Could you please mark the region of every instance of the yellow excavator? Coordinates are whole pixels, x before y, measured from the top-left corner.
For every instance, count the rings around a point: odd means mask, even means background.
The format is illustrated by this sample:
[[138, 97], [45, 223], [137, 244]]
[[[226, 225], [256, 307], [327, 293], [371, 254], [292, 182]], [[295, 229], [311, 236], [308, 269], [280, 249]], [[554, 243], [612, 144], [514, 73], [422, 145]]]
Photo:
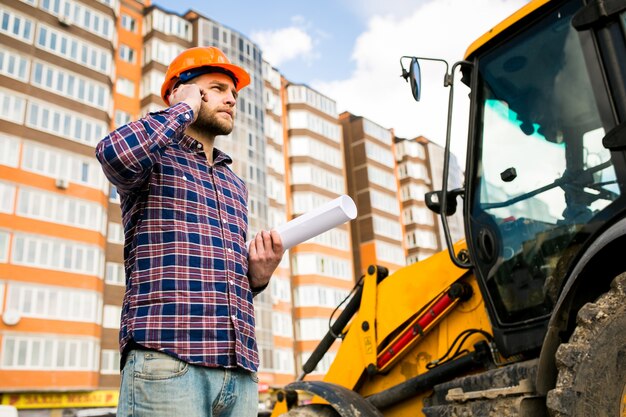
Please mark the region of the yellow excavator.
[[[445, 416], [545, 416], [626, 417], [626, 0], [534, 0], [470, 45], [464, 59], [445, 69], [444, 84], [450, 93], [442, 189], [424, 196], [430, 209], [440, 214], [448, 250], [389, 275], [385, 269], [372, 264], [356, 285], [354, 293], [302, 370], [300, 377], [278, 394], [272, 416], [346, 417]], [[447, 189], [455, 75], [471, 89], [465, 184], [460, 189]], [[420, 63], [431, 58], [401, 57], [402, 75], [410, 84], [414, 99], [420, 100]], [[335, 339], [342, 338], [339, 351], [322, 381], [306, 380]], [[446, 217], [454, 213], [460, 196], [465, 224], [465, 241], [452, 244]], [[299, 401], [305, 394], [314, 396], [312, 401]]]

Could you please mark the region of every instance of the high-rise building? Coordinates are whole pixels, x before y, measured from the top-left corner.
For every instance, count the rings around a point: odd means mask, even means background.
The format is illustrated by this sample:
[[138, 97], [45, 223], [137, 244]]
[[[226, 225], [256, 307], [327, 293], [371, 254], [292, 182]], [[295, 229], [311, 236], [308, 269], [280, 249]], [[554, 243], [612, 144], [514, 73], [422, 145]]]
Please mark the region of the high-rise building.
[[101, 360], [100, 356], [103, 331], [104, 277], [107, 227], [108, 185], [94, 156], [94, 145], [110, 130], [113, 105], [112, 87], [116, 81], [115, 55], [117, 36], [116, 24], [120, 6], [117, 0], [82, 1], [4, 0], [0, 6], [0, 313], [0, 391], [94, 390], [100, 386]]
[[[444, 152], [442, 147], [421, 136], [413, 139], [395, 138], [395, 155], [398, 166], [398, 176], [400, 183], [400, 197], [402, 208], [402, 221], [405, 232], [405, 242], [407, 250], [407, 265], [428, 257], [446, 248], [445, 240], [438, 215], [429, 210], [425, 203], [425, 196], [427, 192], [440, 190], [443, 173]], [[460, 209], [456, 214], [448, 219], [453, 241], [463, 238], [463, 224]], [[462, 172], [454, 157], [451, 157], [449, 190], [460, 187], [462, 181]]]
[[[286, 163], [283, 149], [285, 142], [284, 138], [282, 77], [278, 70], [265, 61], [263, 65], [265, 114], [264, 127], [266, 146], [265, 155], [266, 159], [265, 165], [268, 199], [268, 223], [270, 227], [277, 227], [287, 221], [287, 185], [285, 181]], [[269, 354], [264, 355], [266, 361], [263, 363], [261, 376], [271, 386], [278, 387], [292, 381], [296, 372], [295, 365], [294, 336], [292, 312], [294, 308], [292, 294], [290, 260], [289, 252], [286, 252], [281, 263], [272, 277], [270, 285], [270, 292], [272, 306], [271, 315], [272, 326], [270, 331], [273, 336], [273, 346], [271, 362], [266, 362], [270, 358]]]
[[[287, 187], [287, 219], [306, 213], [347, 192], [341, 128], [335, 101], [302, 84], [291, 83], [283, 79], [284, 98], [283, 121], [285, 132], [284, 154], [287, 161], [285, 171]], [[308, 358], [319, 341], [328, 331], [330, 317], [335, 307], [347, 296], [354, 285], [349, 224], [344, 224], [293, 248], [290, 252], [291, 280], [294, 297], [294, 312], [296, 364], [299, 370]], [[310, 377], [319, 377], [327, 370], [336, 350], [336, 346], [329, 350]]]
[[344, 112], [340, 116], [343, 129], [344, 155], [349, 189], [349, 193], [356, 202], [359, 215], [352, 229], [352, 248], [355, 272], [359, 276], [363, 275], [369, 265], [379, 265], [387, 267], [391, 273], [405, 265], [406, 261], [402, 226], [400, 220], [400, 206], [396, 159], [394, 155], [393, 131], [384, 128], [366, 118]]

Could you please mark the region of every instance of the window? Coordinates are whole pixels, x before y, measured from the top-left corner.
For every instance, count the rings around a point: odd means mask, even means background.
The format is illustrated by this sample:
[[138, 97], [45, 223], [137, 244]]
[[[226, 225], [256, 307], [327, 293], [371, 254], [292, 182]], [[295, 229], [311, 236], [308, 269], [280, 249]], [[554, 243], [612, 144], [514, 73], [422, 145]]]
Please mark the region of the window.
[[415, 231], [408, 233], [406, 237], [408, 249], [419, 248], [434, 249], [438, 249], [437, 237], [434, 232], [429, 231], [421, 230], [415, 230]]
[[292, 85], [287, 88], [287, 97], [288, 103], [304, 103], [320, 111], [329, 115], [334, 118], [338, 117], [335, 101], [330, 99], [311, 89], [305, 86]]
[[118, 78], [116, 81], [116, 92], [117, 92], [126, 96], [130, 97], [134, 97], [135, 93], [135, 86], [134, 82], [125, 78]]
[[289, 111], [289, 129], [306, 129], [330, 139], [338, 143], [340, 142], [341, 136], [340, 127], [336, 124], [306, 111], [298, 110]]
[[400, 243], [394, 245], [379, 241], [375, 241], [376, 254], [376, 258], [381, 261], [387, 262], [399, 265], [405, 265], [405, 255]]
[[121, 286], [125, 285], [125, 272], [124, 265], [120, 263], [111, 262], [107, 262], [106, 264], [105, 283], [112, 285], [121, 285]]
[[174, 58], [180, 54], [185, 49], [180, 44], [165, 42], [159, 39], [153, 38], [144, 44], [143, 64], [145, 65], [153, 61], [159, 62], [164, 65], [168, 66]]
[[137, 30], [137, 25], [136, 20], [132, 17], [126, 14], [122, 14], [121, 19], [121, 27], [128, 31], [132, 32], [136, 32]]
[[275, 302], [283, 301], [281, 302], [291, 303], [291, 286], [289, 280], [274, 276], [270, 282], [270, 286], [272, 298]]
[[291, 314], [277, 311], [272, 311], [272, 330], [274, 335], [289, 338], [293, 338], [292, 321]]
[[22, 316], [41, 319], [99, 323], [102, 304], [100, 295], [96, 292], [51, 286], [33, 285], [12, 282], [7, 287], [7, 307], [19, 311]]
[[372, 208], [380, 210], [393, 215], [399, 215], [399, 203], [397, 199], [395, 194], [391, 195], [387, 193], [381, 192], [374, 189], [370, 189], [370, 200]]
[[310, 184], [329, 191], [339, 194], [343, 193], [345, 190], [344, 178], [341, 176], [327, 171], [314, 165], [306, 164], [292, 164], [292, 176], [291, 178], [292, 184]]
[[319, 285], [304, 285], [296, 288], [295, 293], [295, 307], [319, 307], [336, 308], [349, 294], [349, 290], [330, 287], [326, 287]]
[[115, 126], [116, 128], [127, 124], [131, 122], [132, 118], [131, 114], [128, 113], [121, 110], [116, 110], [115, 113]]
[[363, 119], [363, 129], [365, 134], [372, 137], [377, 139], [382, 142], [388, 145], [392, 145], [392, 135], [391, 131], [380, 126], [374, 123], [367, 119]]
[[93, 9], [81, 3], [69, 0], [61, 1], [57, 0], [51, 1], [45, 0], [40, 2], [40, 8], [55, 16], [59, 17], [64, 22], [73, 24], [99, 36], [109, 40], [113, 39], [113, 22], [112, 18]]
[[397, 184], [395, 175], [389, 172], [372, 166], [368, 166], [367, 169], [368, 178], [371, 183], [378, 185], [386, 189], [393, 190], [397, 189]]
[[108, 184], [99, 164], [95, 159], [45, 146], [35, 142], [25, 141], [23, 145], [22, 161], [21, 164], [24, 170], [33, 172], [53, 178], [66, 178], [73, 182], [79, 183], [97, 189], [103, 189]]
[[[311, 372], [311, 375], [316, 375], [325, 374], [329, 369], [336, 356], [336, 352], [328, 351], [322, 358], [313, 372]], [[312, 353], [313, 352], [303, 352], [300, 357], [301, 363], [304, 364], [308, 360]]]
[[59, 335], [41, 336], [14, 335], [4, 334], [1, 353], [1, 367], [5, 369], [60, 370], [96, 371], [98, 364], [99, 344], [95, 339], [74, 337], [70, 338], [60, 337]]
[[115, 375], [119, 375], [120, 371], [120, 352], [117, 350], [102, 349], [100, 374], [104, 374]]
[[191, 35], [191, 24], [180, 16], [167, 14], [158, 9], [153, 9], [149, 19], [151, 22], [151, 28], [169, 35], [173, 35], [185, 40], [190, 41], [192, 40]]
[[366, 156], [370, 159], [375, 161], [390, 168], [394, 168], [394, 160], [393, 155], [390, 150], [366, 140], [365, 144]]
[[4, 182], [0, 182], [0, 213], [12, 214], [14, 206], [15, 198], [15, 192], [16, 188], [14, 185]]
[[103, 312], [103, 321], [102, 326], [105, 328], [116, 329], [120, 329], [121, 311], [122, 311], [121, 306], [109, 305], [105, 305]]
[[278, 151], [272, 147], [268, 147], [265, 152], [266, 162], [266, 166], [274, 171], [279, 174], [285, 174], [285, 167], [284, 158], [283, 154]]
[[85, 104], [106, 110], [109, 106], [109, 88], [105, 85], [86, 78], [62, 68], [56, 67], [43, 62], [35, 62], [32, 80], [32, 84], [39, 87], [76, 100]]
[[320, 275], [345, 280], [352, 280], [352, 270], [350, 262], [348, 260], [322, 255], [310, 253], [298, 253], [292, 257], [292, 271], [294, 275]]
[[0, 51], [0, 74], [6, 75], [16, 80], [24, 82], [28, 82], [29, 64], [29, 60], [17, 53], [5, 49]]
[[424, 145], [415, 141], [402, 140], [396, 144], [396, 148], [397, 160], [401, 160], [405, 157], [410, 157], [424, 159], [426, 158], [426, 154]]
[[119, 204], [120, 204], [120, 197], [118, 191], [116, 187], [112, 185], [110, 185], [109, 196], [109, 201]]
[[295, 373], [294, 358], [294, 354], [292, 349], [280, 348], [273, 348], [274, 360], [274, 371], [277, 373], [291, 374], [291, 375]]
[[112, 67], [112, 57], [111, 52], [105, 49], [88, 42], [76, 38], [65, 32], [59, 31], [53, 28], [40, 23], [39, 28], [36, 45], [41, 48], [49, 51], [64, 58], [95, 70], [106, 75], [110, 74]]
[[118, 223], [109, 222], [108, 229], [107, 240], [112, 243], [119, 244], [124, 244], [124, 231], [122, 225]]
[[161, 91], [161, 85], [165, 75], [158, 71], [150, 71], [143, 75], [141, 83], [140, 98], [144, 98], [151, 94], [160, 97]]
[[408, 178], [420, 179], [425, 181], [426, 183], [430, 183], [430, 178], [427, 169], [425, 165], [421, 163], [411, 162], [402, 162], [398, 167], [399, 175], [401, 179]]
[[25, 217], [62, 224], [94, 231], [99, 231], [105, 216], [104, 210], [100, 204], [80, 199], [67, 197], [61, 194], [47, 192], [39, 189], [22, 187], [18, 194], [17, 214]]
[[34, 21], [7, 9], [3, 9], [0, 5], [0, 32], [6, 35], [28, 43], [32, 43], [33, 35]]
[[19, 164], [19, 157], [20, 139], [17, 137], [3, 133], [0, 133], [0, 165], [4, 165], [12, 167], [17, 168]]
[[8, 232], [0, 230], [0, 263], [7, 263], [8, 259], [9, 247], [9, 240], [10, 236]]
[[388, 237], [392, 239], [398, 240], [402, 240], [402, 232], [401, 227], [399, 222], [383, 217], [376, 215], [372, 215], [372, 217], [374, 228], [374, 233], [383, 236]]
[[26, 101], [23, 96], [19, 96], [14, 92], [7, 90], [0, 90], [0, 119], [4, 119], [19, 124], [23, 124], [24, 118]]
[[317, 194], [308, 192], [295, 192], [292, 194], [293, 202], [293, 209], [295, 214], [300, 214], [305, 213], [314, 209], [330, 201], [331, 198]]
[[92, 275], [101, 277], [103, 263], [103, 252], [99, 247], [88, 245], [82, 242], [57, 239], [41, 236], [21, 234], [15, 234], [11, 262], [17, 265], [22, 265], [45, 269], [57, 270], [80, 274]]
[[412, 206], [403, 210], [403, 218], [404, 224], [409, 224], [414, 223], [424, 225], [434, 225], [434, 213], [427, 208], [423, 207]]
[[347, 231], [338, 228], [334, 228], [316, 236], [306, 242], [313, 243], [331, 247], [335, 249], [344, 250], [349, 250], [349, 236]]
[[417, 184], [411, 183], [401, 187], [401, 196], [403, 201], [412, 200], [425, 201], [425, 194], [431, 190], [425, 185], [421, 184]]
[[299, 341], [320, 341], [325, 336], [329, 329], [329, 321], [327, 317], [321, 318], [304, 318], [297, 320], [296, 329], [297, 337]]
[[121, 44], [119, 50], [119, 55], [121, 60], [131, 63], [135, 63], [135, 50], [127, 45]]
[[338, 148], [323, 143], [309, 136], [292, 136], [289, 140], [289, 156], [309, 156], [317, 160], [338, 168], [343, 168], [343, 158], [341, 152]]
[[71, 112], [63, 108], [54, 106], [49, 103], [35, 101], [31, 99], [28, 105], [28, 113], [26, 123], [27, 126], [44, 131], [78, 142], [93, 146], [103, 137], [108, 129], [106, 124], [99, 120], [93, 119], [78, 113]]

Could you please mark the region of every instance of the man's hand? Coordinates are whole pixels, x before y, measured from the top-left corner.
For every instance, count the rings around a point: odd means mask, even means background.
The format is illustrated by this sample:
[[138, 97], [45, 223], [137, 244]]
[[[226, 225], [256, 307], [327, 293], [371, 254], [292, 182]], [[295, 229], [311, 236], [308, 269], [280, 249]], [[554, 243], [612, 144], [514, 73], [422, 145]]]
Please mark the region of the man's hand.
[[173, 90], [169, 98], [170, 105], [176, 104], [182, 101], [186, 102], [193, 110], [193, 123], [197, 119], [202, 102], [204, 98], [204, 92], [197, 84], [181, 84]]
[[281, 261], [284, 251], [282, 241], [279, 234], [276, 230], [269, 231], [260, 231], [250, 243], [249, 252], [249, 264], [248, 275], [251, 288], [261, 288], [267, 285], [274, 271]]

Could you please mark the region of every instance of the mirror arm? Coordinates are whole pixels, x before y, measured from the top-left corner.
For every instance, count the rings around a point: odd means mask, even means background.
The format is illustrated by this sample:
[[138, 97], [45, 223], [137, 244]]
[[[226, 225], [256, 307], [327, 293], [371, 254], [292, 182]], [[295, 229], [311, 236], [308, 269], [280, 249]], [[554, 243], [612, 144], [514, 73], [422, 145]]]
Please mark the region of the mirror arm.
[[[464, 260], [460, 259], [455, 252], [450, 232], [446, 214], [447, 210], [447, 200], [448, 186], [450, 150], [450, 143], [454, 90], [454, 73], [457, 67], [464, 65], [469, 66], [474, 65], [468, 61], [459, 61], [453, 65], [450, 73], [446, 72], [444, 79], [444, 86], [450, 86], [449, 97], [447, 122], [446, 139], [444, 153], [444, 161], [442, 185], [442, 194], [444, 197], [441, 202], [441, 210], [440, 217], [444, 231], [445, 238], [449, 254], [452, 261], [456, 266], [463, 269], [469, 269], [472, 265], [470, 259]], [[447, 70], [447, 62], [446, 67]]]

